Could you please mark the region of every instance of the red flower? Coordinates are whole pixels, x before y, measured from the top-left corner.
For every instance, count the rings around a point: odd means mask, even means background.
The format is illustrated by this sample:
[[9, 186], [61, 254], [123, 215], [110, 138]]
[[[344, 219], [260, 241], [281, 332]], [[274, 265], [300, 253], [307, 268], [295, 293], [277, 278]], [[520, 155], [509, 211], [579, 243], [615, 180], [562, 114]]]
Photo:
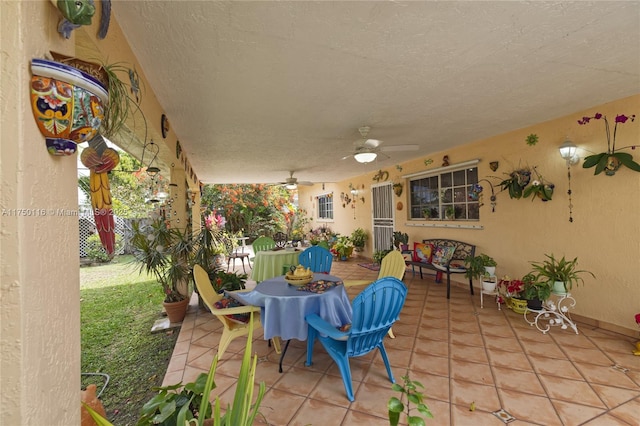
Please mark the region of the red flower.
[[640, 313], [639, 313], [635, 315], [635, 320], [637, 324], [640, 324]]

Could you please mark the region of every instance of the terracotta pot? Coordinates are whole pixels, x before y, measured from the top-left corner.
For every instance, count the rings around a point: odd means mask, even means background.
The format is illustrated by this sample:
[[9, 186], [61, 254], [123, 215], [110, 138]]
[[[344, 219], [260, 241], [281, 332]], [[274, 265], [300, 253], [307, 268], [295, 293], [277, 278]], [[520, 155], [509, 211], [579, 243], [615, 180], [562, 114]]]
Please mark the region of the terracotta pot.
[[183, 321], [186, 315], [187, 310], [189, 303], [189, 299], [185, 298], [184, 300], [177, 302], [163, 302], [164, 308], [171, 323], [179, 323]]
[[79, 69], [56, 62], [42, 59], [32, 59], [31, 64], [32, 77], [30, 82], [32, 114], [41, 133], [45, 136], [47, 149], [53, 155], [71, 155], [77, 150], [76, 144], [86, 142], [92, 139], [96, 134], [104, 117], [104, 105], [108, 100], [108, 93], [106, 88], [95, 78]]

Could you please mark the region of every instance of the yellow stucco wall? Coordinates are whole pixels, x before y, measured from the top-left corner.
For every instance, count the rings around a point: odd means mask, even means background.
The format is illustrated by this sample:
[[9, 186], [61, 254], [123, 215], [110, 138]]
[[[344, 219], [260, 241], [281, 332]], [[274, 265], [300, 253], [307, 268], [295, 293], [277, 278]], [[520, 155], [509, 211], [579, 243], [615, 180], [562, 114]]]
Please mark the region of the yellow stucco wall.
[[[640, 114], [640, 95], [598, 106], [547, 122], [442, 152], [431, 153], [402, 165], [402, 173], [393, 165], [382, 168], [389, 173], [389, 181], [405, 183], [402, 197], [394, 197], [394, 204], [401, 200], [404, 209], [395, 211], [396, 229], [409, 233], [411, 243], [427, 238], [451, 238], [477, 244], [477, 252], [490, 254], [498, 263], [497, 274], [520, 277], [529, 271], [529, 261], [542, 261], [546, 253], [578, 259], [580, 268], [594, 272], [596, 279], [584, 275], [585, 285], [572, 289], [577, 302], [575, 313], [583, 319], [613, 330], [632, 334], [637, 333], [633, 316], [640, 311], [640, 287], [637, 280], [640, 275], [640, 195], [640, 174], [623, 167], [614, 176], [594, 175], [594, 169], [583, 169], [580, 164], [571, 167], [572, 183], [573, 224], [569, 222], [569, 209], [567, 167], [559, 155], [558, 146], [568, 138], [578, 145], [580, 157], [607, 150], [604, 120], [594, 121], [585, 126], [578, 125], [577, 120], [584, 116], [592, 116], [597, 112], [605, 114], [612, 123], [617, 114]], [[510, 199], [506, 192], [498, 194], [495, 212], [491, 212], [489, 200], [490, 191], [486, 182], [480, 221], [443, 223], [481, 225], [483, 230], [420, 227], [425, 220], [408, 220], [409, 195], [406, 181], [400, 176], [440, 167], [446, 153], [452, 165], [479, 158], [479, 177], [497, 183], [518, 165], [536, 166], [545, 179], [555, 184], [554, 200], [544, 203], [537, 199]], [[335, 192], [333, 231], [349, 235], [355, 227], [362, 227], [371, 233], [371, 219], [370, 188], [375, 182], [372, 178], [380, 168], [373, 162], [360, 177], [325, 186]], [[640, 119], [618, 127], [617, 147], [638, 144], [640, 140]], [[351, 208], [342, 208], [339, 196], [341, 192], [348, 192], [350, 183], [356, 186], [365, 185], [365, 203], [357, 202], [355, 220]], [[317, 186], [300, 189], [300, 206], [313, 212], [313, 198], [322, 191]], [[536, 146], [528, 146], [524, 140], [531, 132], [540, 136]], [[489, 168], [490, 161], [499, 161], [499, 169], [493, 173]], [[627, 150], [640, 162], [640, 149]], [[425, 159], [433, 159], [433, 164], [425, 166]], [[371, 256], [371, 243], [364, 255]]]

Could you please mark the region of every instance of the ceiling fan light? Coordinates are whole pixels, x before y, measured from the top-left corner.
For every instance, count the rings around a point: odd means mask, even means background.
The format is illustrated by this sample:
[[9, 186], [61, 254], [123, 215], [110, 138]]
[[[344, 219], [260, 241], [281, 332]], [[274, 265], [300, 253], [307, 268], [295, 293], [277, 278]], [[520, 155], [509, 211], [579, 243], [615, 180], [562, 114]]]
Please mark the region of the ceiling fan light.
[[285, 185], [286, 189], [290, 190], [294, 190], [297, 189], [297, 184], [293, 183], [289, 184], [287, 184]]
[[360, 163], [368, 163], [374, 161], [378, 155], [374, 152], [359, 152], [361, 153], [356, 153], [354, 156], [355, 160]]

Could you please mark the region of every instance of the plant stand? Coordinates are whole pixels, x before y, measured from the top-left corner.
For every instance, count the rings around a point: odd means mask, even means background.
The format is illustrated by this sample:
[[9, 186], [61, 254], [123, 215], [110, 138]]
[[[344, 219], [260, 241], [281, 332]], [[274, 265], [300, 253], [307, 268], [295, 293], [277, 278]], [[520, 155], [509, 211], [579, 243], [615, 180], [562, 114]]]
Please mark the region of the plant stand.
[[[483, 296], [485, 295], [489, 296], [493, 296], [496, 303], [498, 307], [498, 310], [501, 310], [501, 304], [499, 298], [499, 294], [498, 290], [496, 286], [497, 284], [497, 280], [492, 281], [487, 281], [486, 280], [487, 284], [493, 284], [493, 286], [488, 286], [484, 284], [485, 281], [483, 281], [481, 287], [481, 291], [480, 295], [481, 301], [481, 310], [483, 307]], [[493, 290], [490, 289], [493, 287]]]
[[[569, 292], [562, 295], [556, 300], [549, 299], [544, 302], [541, 310], [534, 310], [526, 309], [524, 313], [524, 319], [529, 325], [534, 326], [545, 335], [550, 330], [551, 326], [559, 326], [564, 330], [570, 327], [578, 334], [577, 326], [575, 322], [571, 319], [569, 311], [576, 306], [576, 302]], [[532, 314], [532, 320], [529, 321], [528, 314]]]

